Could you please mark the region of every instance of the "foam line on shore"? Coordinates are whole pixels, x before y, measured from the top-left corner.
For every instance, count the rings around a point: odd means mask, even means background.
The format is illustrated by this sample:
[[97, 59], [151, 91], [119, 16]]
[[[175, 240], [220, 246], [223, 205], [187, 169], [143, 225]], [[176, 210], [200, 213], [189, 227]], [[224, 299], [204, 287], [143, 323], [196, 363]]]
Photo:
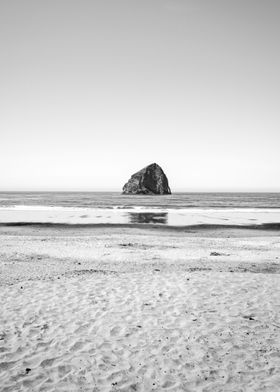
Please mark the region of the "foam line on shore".
[[5, 210], [18, 211], [64, 211], [68, 212], [71, 211], [76, 211], [78, 212], [82, 210], [94, 211], [95, 210], [124, 210], [146, 212], [152, 211], [161, 212], [161, 211], [168, 212], [176, 211], [185, 212], [194, 212], [201, 213], [199, 212], [220, 211], [218, 210], [224, 211], [226, 210], [232, 212], [253, 212], [258, 211], [263, 209], [267, 211], [268, 210], [274, 211], [275, 210], [280, 210], [280, 207], [276, 206], [257, 206], [255, 207], [241, 206], [213, 205], [203, 206], [194, 204], [181, 206], [157, 205], [158, 206], [150, 205], [119, 205], [103, 206], [105, 205], [97, 206], [70, 206], [72, 207], [61, 205], [1, 205], [0, 210], [7, 211]]

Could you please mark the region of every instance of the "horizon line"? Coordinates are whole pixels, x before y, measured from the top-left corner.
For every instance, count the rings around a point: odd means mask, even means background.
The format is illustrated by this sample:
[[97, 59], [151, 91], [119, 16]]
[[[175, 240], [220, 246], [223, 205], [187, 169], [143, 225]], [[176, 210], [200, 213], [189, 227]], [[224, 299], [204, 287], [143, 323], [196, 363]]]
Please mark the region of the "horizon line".
[[[40, 193], [52, 193], [56, 192], [67, 193], [116, 193], [122, 194], [122, 190], [116, 189], [56, 189], [34, 189], [0, 189], [0, 193], [25, 193], [29, 192]], [[225, 189], [194, 189], [178, 188], [171, 192], [171, 194], [182, 193], [280, 193], [280, 188], [278, 189], [231, 189], [233, 190]], [[141, 196], [141, 194], [138, 195]]]

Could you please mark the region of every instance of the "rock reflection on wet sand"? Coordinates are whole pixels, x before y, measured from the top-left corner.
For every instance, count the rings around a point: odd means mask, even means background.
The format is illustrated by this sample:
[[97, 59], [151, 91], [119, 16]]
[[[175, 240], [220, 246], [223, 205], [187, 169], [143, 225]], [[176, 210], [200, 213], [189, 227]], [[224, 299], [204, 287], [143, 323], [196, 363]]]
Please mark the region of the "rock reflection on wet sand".
[[128, 213], [129, 219], [129, 223], [135, 224], [136, 223], [146, 223], [163, 224], [167, 224], [168, 222], [168, 213], [159, 213], [143, 212], [139, 213], [134, 212], [130, 212]]

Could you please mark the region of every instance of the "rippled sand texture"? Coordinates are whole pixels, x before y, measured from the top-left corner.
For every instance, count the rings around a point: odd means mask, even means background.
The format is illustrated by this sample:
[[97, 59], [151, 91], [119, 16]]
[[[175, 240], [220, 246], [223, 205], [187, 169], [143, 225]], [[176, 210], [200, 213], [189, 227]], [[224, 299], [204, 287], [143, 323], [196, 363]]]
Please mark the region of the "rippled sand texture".
[[144, 273], [87, 273], [74, 277], [50, 281], [33, 281], [1, 287], [0, 340], [0, 391], [166, 391], [279, 391], [280, 379], [280, 280], [278, 274], [263, 274], [215, 272], [167, 273], [152, 270]]

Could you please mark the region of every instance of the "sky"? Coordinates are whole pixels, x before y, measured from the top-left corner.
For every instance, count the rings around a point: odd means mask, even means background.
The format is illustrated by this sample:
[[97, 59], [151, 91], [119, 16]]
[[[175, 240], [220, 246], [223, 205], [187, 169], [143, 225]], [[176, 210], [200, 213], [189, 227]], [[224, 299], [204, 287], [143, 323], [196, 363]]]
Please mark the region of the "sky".
[[0, 190], [68, 190], [79, 191], [120, 190], [131, 174], [154, 162], [159, 163], [167, 175], [172, 191], [280, 191], [280, 53], [279, 48], [280, 26], [280, 0], [274, 0], [16, 0], [0, 0]]

